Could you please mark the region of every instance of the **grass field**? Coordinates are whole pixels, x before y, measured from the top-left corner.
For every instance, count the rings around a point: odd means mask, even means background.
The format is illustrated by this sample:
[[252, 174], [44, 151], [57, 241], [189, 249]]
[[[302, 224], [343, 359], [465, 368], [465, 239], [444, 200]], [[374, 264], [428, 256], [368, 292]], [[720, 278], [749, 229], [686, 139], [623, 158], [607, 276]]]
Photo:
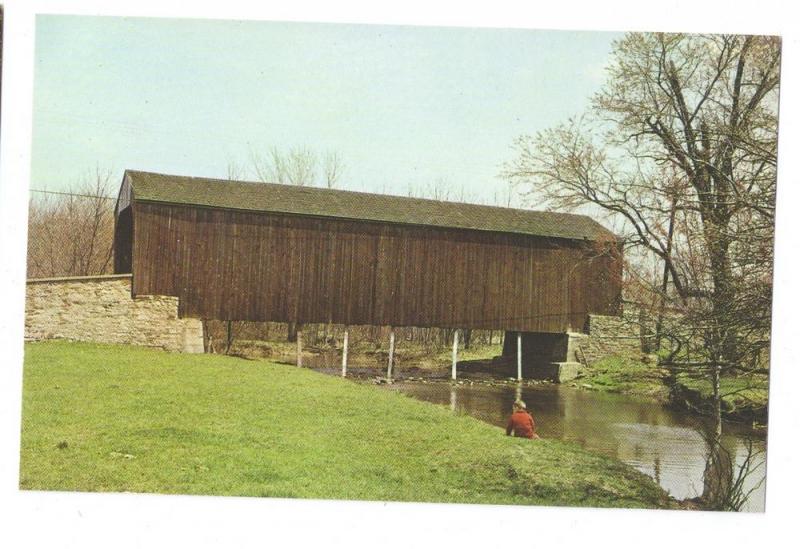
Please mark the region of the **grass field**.
[[134, 347], [57, 342], [26, 344], [23, 401], [20, 488], [37, 490], [112, 491], [344, 499], [643, 507], [671, 507], [675, 505], [654, 482], [626, 465], [555, 440], [532, 441], [507, 437], [502, 430], [469, 417], [453, 415], [447, 408], [420, 402], [399, 394], [290, 366], [214, 355], [181, 355]]

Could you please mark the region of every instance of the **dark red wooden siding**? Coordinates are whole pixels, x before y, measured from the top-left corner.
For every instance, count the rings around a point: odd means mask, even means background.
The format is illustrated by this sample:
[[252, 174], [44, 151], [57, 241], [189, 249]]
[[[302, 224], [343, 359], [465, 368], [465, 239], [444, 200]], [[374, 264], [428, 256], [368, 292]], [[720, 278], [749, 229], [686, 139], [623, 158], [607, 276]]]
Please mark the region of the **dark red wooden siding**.
[[133, 290], [136, 295], [156, 294], [180, 296], [181, 315], [190, 317], [263, 321], [328, 322], [357, 325], [428, 326], [554, 332], [582, 328], [587, 313], [617, 314], [620, 294], [621, 266], [613, 254], [598, 254], [598, 245], [565, 240], [550, 240], [522, 235], [329, 219], [150, 203], [134, 202]]

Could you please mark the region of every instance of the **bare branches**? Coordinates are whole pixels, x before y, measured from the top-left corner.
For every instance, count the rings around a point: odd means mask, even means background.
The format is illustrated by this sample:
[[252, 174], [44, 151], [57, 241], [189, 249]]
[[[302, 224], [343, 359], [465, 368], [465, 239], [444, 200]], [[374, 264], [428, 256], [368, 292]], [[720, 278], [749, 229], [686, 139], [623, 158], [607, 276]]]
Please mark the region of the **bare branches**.
[[327, 152], [322, 159], [322, 173], [326, 187], [335, 189], [344, 170], [344, 165], [340, 154], [336, 152]]
[[28, 278], [105, 274], [111, 271], [112, 265], [114, 218], [114, 199], [110, 198], [114, 187], [110, 171], [97, 168], [92, 177], [87, 177], [70, 192], [54, 193], [34, 192], [30, 200], [28, 254]]
[[[514, 142], [514, 159], [506, 165], [502, 175], [518, 187], [527, 201], [545, 202], [550, 208], [599, 212], [618, 227], [626, 244], [627, 280], [651, 295], [647, 299], [654, 307], [655, 317], [662, 308], [681, 319], [664, 327], [664, 338], [671, 350], [668, 362], [693, 368], [709, 376], [712, 372], [762, 371], [766, 368], [769, 331], [777, 139], [777, 94], [779, 82], [780, 44], [777, 38], [756, 36], [655, 34], [631, 33], [615, 43], [606, 86], [593, 97], [592, 109], [580, 118], [530, 136], [522, 136]], [[659, 269], [652, 268], [654, 260], [663, 266]]]
[[710, 510], [725, 511], [740, 511], [751, 495], [761, 487], [766, 478], [763, 470], [766, 464], [764, 451], [756, 448], [752, 440], [747, 439], [742, 448], [737, 449], [743, 454], [739, 456], [719, 440], [719, 436], [714, 433], [708, 433], [704, 438], [709, 449], [704, 474], [704, 489], [702, 497], [704, 501], [704, 507]]
[[291, 148], [285, 151], [275, 147], [270, 148], [265, 155], [254, 151], [250, 152], [250, 164], [257, 179], [263, 182], [276, 183], [300, 186], [323, 186], [329, 188], [335, 188], [339, 183], [345, 168], [341, 155], [337, 152], [329, 152], [321, 155], [307, 147], [303, 146]]
[[251, 164], [259, 180], [266, 182], [303, 186], [313, 186], [316, 178], [317, 164], [316, 155], [305, 147], [292, 148], [286, 153], [281, 152], [277, 147], [271, 147], [265, 156], [251, 152]]

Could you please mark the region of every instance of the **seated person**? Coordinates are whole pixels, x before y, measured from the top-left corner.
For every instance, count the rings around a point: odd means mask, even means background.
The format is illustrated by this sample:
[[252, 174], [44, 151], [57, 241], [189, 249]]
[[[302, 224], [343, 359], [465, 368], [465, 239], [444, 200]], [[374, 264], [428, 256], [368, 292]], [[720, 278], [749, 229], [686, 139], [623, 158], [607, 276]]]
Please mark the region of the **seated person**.
[[525, 403], [521, 400], [516, 400], [513, 405], [513, 412], [508, 422], [506, 430], [506, 434], [510, 436], [513, 432], [514, 436], [519, 437], [523, 437], [531, 439], [538, 439], [539, 437], [535, 432], [535, 423], [531, 414], [527, 411]]

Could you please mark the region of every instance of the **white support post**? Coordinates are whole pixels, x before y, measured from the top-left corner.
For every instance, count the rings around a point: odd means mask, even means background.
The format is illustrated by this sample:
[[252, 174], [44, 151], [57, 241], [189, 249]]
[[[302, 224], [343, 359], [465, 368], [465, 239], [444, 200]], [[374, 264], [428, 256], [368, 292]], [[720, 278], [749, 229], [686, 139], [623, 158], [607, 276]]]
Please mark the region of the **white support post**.
[[347, 328], [345, 328], [344, 335], [343, 343], [342, 366], [342, 377], [346, 377], [347, 367], [348, 345], [348, 337], [349, 333]]
[[517, 332], [517, 380], [520, 381], [522, 380], [522, 337], [521, 332]]
[[458, 341], [458, 332], [457, 328], [454, 332], [453, 339], [452, 360], [451, 379], [456, 381], [457, 377], [457, 363]]
[[394, 328], [392, 326], [390, 329], [389, 354], [388, 361], [387, 378], [388, 382], [392, 380], [392, 372], [394, 356], [395, 336]]
[[302, 367], [302, 331], [298, 328], [296, 335], [296, 343], [297, 347], [296, 351], [297, 361], [297, 367]]

